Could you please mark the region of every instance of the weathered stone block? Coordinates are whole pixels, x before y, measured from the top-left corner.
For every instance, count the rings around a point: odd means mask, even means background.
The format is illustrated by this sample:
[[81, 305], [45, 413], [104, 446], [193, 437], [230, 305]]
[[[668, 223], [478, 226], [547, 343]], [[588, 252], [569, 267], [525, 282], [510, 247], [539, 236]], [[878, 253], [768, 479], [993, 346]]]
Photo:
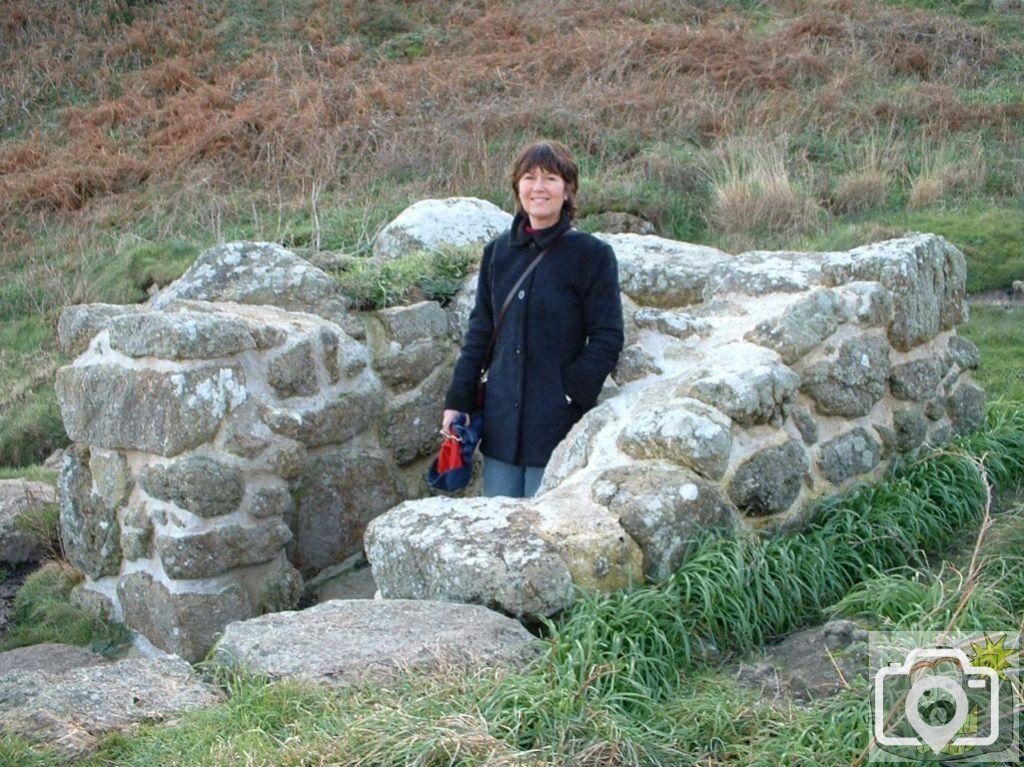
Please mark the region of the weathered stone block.
[[625, 348], [620, 356], [617, 366], [613, 374], [615, 381], [621, 385], [650, 376], [658, 375], [663, 372], [653, 356], [639, 345], [635, 344]]
[[852, 282], [832, 289], [843, 303], [843, 310], [847, 321], [855, 323], [865, 328], [872, 327], [886, 327], [892, 322], [894, 311], [892, 293], [878, 282]]
[[936, 395], [941, 378], [937, 362], [931, 359], [920, 359], [893, 366], [890, 378], [890, 388], [893, 396], [899, 399], [920, 402], [928, 401]]
[[282, 555], [244, 575], [241, 580], [250, 588], [250, 600], [257, 614], [261, 614], [295, 609], [304, 594], [304, 582], [302, 576], [291, 564], [283, 554]]
[[942, 238], [934, 235], [915, 234], [899, 239], [860, 247], [844, 253], [832, 254], [822, 266], [822, 275], [827, 285], [839, 285], [855, 281], [873, 281], [881, 283], [893, 295], [893, 319], [888, 331], [892, 346], [901, 351], [907, 351], [934, 338], [941, 330], [950, 328], [965, 318], [966, 260], [962, 253]]
[[813, 414], [806, 408], [801, 405], [794, 405], [789, 408], [788, 414], [805, 444], [810, 446], [817, 444], [819, 437], [819, 430], [817, 422], [814, 418]]
[[705, 297], [738, 294], [746, 296], [761, 296], [774, 293], [800, 293], [809, 290], [820, 282], [820, 257], [814, 253], [777, 251], [748, 251], [734, 256], [723, 262], [715, 262]]
[[287, 486], [283, 482], [270, 484], [251, 489], [250, 495], [246, 504], [246, 508], [250, 516], [257, 519], [282, 518], [288, 520], [295, 511], [295, 502]]
[[410, 600], [333, 600], [296, 613], [267, 616], [229, 625], [213, 654], [213, 662], [276, 678], [288, 678], [338, 687], [386, 685], [400, 681], [406, 674], [450, 673], [453, 668], [466, 672], [503, 667], [520, 668], [539, 653], [539, 642], [516, 621], [478, 605]]
[[95, 448], [90, 451], [89, 468], [93, 483], [95, 492], [101, 502], [109, 509], [114, 510], [124, 506], [135, 483], [127, 464], [126, 458], [120, 453]]
[[120, 531], [116, 509], [108, 507], [92, 490], [93, 482], [89, 467], [89, 449], [82, 445], [73, 445], [67, 450], [59, 480], [58, 495], [60, 503], [60, 519], [61, 535], [68, 558], [74, 565], [92, 579], [119, 573], [122, 558]]
[[165, 456], [175, 455], [206, 442], [213, 437], [223, 417], [247, 398], [243, 369], [237, 366], [205, 365], [199, 367], [170, 371], [145, 369], [133, 370], [106, 364], [64, 366], [57, 371], [56, 388], [66, 431], [73, 441], [110, 449], [138, 450]]
[[121, 528], [121, 546], [125, 559], [130, 561], [135, 560], [147, 559], [152, 555], [153, 521], [148, 509], [143, 505], [129, 507], [124, 513]]
[[784, 363], [791, 365], [817, 347], [836, 330], [840, 322], [844, 321], [843, 303], [832, 290], [817, 289], [811, 292], [805, 297], [788, 305], [780, 317], [761, 322], [745, 336], [745, 340], [777, 351]]
[[452, 373], [448, 368], [438, 368], [419, 386], [394, 398], [380, 420], [379, 432], [381, 445], [391, 453], [399, 465], [405, 465], [419, 458], [435, 453], [440, 445], [438, 413], [443, 412], [445, 391]]
[[824, 476], [835, 485], [839, 485], [852, 477], [870, 472], [880, 463], [882, 447], [863, 427], [857, 427], [823, 444], [820, 449], [817, 463]]
[[62, 311], [57, 328], [58, 343], [62, 351], [73, 356], [84, 352], [92, 339], [116, 317], [141, 311], [140, 307], [133, 305], [98, 304], [93, 304], [68, 306]]
[[383, 408], [385, 397], [379, 387], [367, 386], [362, 389], [339, 394], [328, 403], [306, 409], [288, 410], [281, 408], [265, 407], [261, 409], [261, 417], [273, 431], [301, 443], [308, 448], [343, 443], [374, 425]]
[[179, 655], [191, 664], [203, 660], [226, 625], [234, 621], [247, 619], [253, 615], [245, 590], [236, 583], [221, 585], [210, 583], [203, 592], [173, 592], [147, 572], [135, 572], [121, 577], [117, 589], [118, 597], [123, 609], [125, 623], [141, 633], [157, 647], [167, 652]]
[[226, 452], [243, 458], [252, 459], [256, 457], [268, 447], [275, 438], [275, 435], [260, 416], [260, 406], [251, 398], [232, 411], [225, 419], [223, 430], [223, 448]]
[[324, 364], [328, 377], [329, 384], [336, 384], [340, 381], [342, 376], [339, 355], [340, 339], [337, 333], [327, 327], [321, 328], [319, 336]]
[[482, 246], [499, 233], [508, 228], [512, 220], [510, 215], [491, 202], [471, 197], [452, 197], [454, 198], [422, 200], [412, 204], [381, 230], [373, 242], [373, 255], [386, 259], [393, 259], [417, 250], [430, 250], [442, 245], [468, 246], [473, 245]]
[[575, 471], [586, 466], [590, 460], [592, 447], [597, 434], [615, 421], [615, 414], [607, 404], [600, 404], [585, 414], [582, 419], [575, 424], [569, 433], [555, 449], [545, 469], [539, 493], [553, 489], [558, 486]]
[[740, 342], [727, 345], [716, 350], [707, 373], [690, 384], [680, 387], [677, 394], [693, 397], [721, 411], [741, 425], [748, 426], [780, 420], [784, 407], [795, 395], [800, 384], [800, 376], [782, 363], [774, 352], [752, 344]]
[[947, 399], [948, 414], [955, 433], [962, 435], [969, 433], [983, 424], [985, 419], [985, 393], [981, 388], [968, 382], [959, 385]]
[[737, 467], [728, 487], [729, 497], [741, 512], [753, 516], [761, 516], [787, 511], [797, 498], [808, 476], [809, 464], [806, 452], [797, 442], [789, 441], [783, 444], [767, 447], [756, 452]]
[[802, 390], [815, 401], [816, 410], [821, 414], [853, 417], [866, 415], [871, 409], [886, 393], [886, 385], [890, 374], [889, 345], [883, 337], [857, 336], [842, 342], [836, 360], [822, 360], [809, 365], [803, 374]]
[[276, 556], [292, 538], [292, 532], [283, 521], [273, 519], [249, 524], [223, 524], [215, 528], [194, 532], [174, 533], [158, 532], [155, 542], [165, 571], [171, 578], [184, 580], [210, 577], [224, 573], [236, 567], [268, 561]]
[[377, 322], [367, 322], [367, 333], [375, 370], [388, 385], [400, 388], [408, 388], [416, 385], [422, 381], [451, 355], [447, 341], [448, 321], [443, 310], [434, 302], [422, 302], [411, 306], [386, 309], [376, 313]]
[[[188, 663], [180, 658], [164, 655], [154, 658], [132, 658], [62, 669], [55, 664], [33, 670], [21, 669], [0, 675], [0, 719], [4, 724], [4, 731], [53, 748], [59, 764], [82, 764], [100, 744], [103, 738], [120, 733], [128, 737], [142, 725], [172, 720], [186, 712], [215, 705], [223, 699], [220, 693], [197, 677]], [[48, 758], [41, 757], [49, 766], [55, 763]]]
[[612, 246], [616, 254], [622, 291], [640, 305], [666, 308], [679, 307], [702, 303], [710, 276], [716, 264], [727, 263], [732, 259], [721, 251], [708, 247], [679, 242], [651, 235], [623, 234], [603, 235], [599, 236]]
[[210, 359], [232, 356], [257, 347], [246, 323], [227, 316], [185, 311], [171, 312], [152, 311], [120, 315], [108, 323], [110, 348], [132, 357], [154, 357], [172, 360], [187, 360]]
[[644, 409], [625, 425], [618, 438], [618, 445], [623, 452], [636, 459], [658, 459], [686, 467], [709, 479], [718, 479], [723, 475], [728, 464], [732, 443], [729, 419], [720, 412], [697, 400], [684, 398], [656, 407]]
[[166, 464], [151, 463], [145, 466], [139, 474], [139, 486], [152, 497], [170, 502], [185, 510], [202, 517], [210, 518], [231, 513], [238, 508], [245, 491], [244, 473], [237, 467], [231, 466], [208, 455], [192, 455]]
[[680, 339], [707, 334], [710, 330], [710, 324], [706, 319], [698, 318], [686, 313], [645, 307], [639, 309], [633, 314], [633, 318], [639, 328], [648, 328], [653, 329], [662, 334]]
[[948, 349], [951, 361], [962, 371], [971, 370], [976, 370], [980, 363], [980, 353], [976, 345], [968, 339], [962, 336], [957, 335], [953, 335], [949, 337], [948, 345]]
[[631, 466], [609, 469], [596, 478], [592, 487], [593, 499], [617, 516], [623, 528], [642, 550], [645, 576], [653, 581], [660, 581], [670, 576], [682, 564], [694, 539], [710, 529], [736, 530], [739, 526], [735, 508], [717, 483], [711, 482], [684, 468], [652, 464], [636, 464]]
[[342, 447], [328, 450], [311, 459], [298, 483], [295, 494], [298, 504], [295, 516], [295, 541], [290, 557], [303, 574], [308, 575], [343, 560], [360, 549], [365, 528], [370, 520], [403, 500], [404, 493], [384, 456], [374, 452], [358, 452]]
[[266, 380], [279, 398], [285, 399], [293, 397], [310, 396], [318, 391], [316, 368], [312, 341], [307, 338], [283, 350], [270, 359], [267, 366]]
[[912, 452], [921, 446], [926, 440], [928, 429], [928, 420], [920, 410], [912, 408], [893, 410], [894, 449], [903, 453]]
[[169, 286], [151, 301], [151, 306], [162, 309], [180, 300], [218, 301], [257, 305], [268, 305], [288, 310], [308, 313], [336, 321], [349, 307], [338, 285], [329, 275], [277, 244], [261, 242], [234, 242], [216, 246], [203, 252], [183, 276]]
[[556, 543], [537, 532], [538, 514], [507, 498], [475, 498], [454, 502], [441, 496], [403, 504], [378, 517], [367, 528], [365, 544], [375, 580], [385, 598], [426, 599], [482, 604], [512, 615], [552, 615], [573, 602], [573, 579]]

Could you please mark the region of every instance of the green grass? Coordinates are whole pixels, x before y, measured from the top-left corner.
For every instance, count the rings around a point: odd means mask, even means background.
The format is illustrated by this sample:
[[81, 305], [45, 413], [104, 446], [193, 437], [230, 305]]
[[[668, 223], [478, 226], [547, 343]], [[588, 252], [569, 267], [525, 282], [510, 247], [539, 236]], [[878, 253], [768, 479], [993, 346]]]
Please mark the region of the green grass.
[[57, 753], [52, 749], [32, 743], [18, 736], [0, 730], [0, 767], [52, 767], [60, 762]]
[[55, 450], [66, 446], [69, 441], [65, 431], [53, 384], [44, 382], [38, 389], [26, 393], [21, 403], [0, 417], [0, 465], [8, 467], [25, 467], [41, 463]]
[[1021, 338], [1024, 327], [1024, 306], [1016, 305], [1008, 306], [975, 304], [970, 307], [970, 320], [959, 328], [958, 332], [975, 343], [981, 352], [981, 363], [974, 375], [975, 379], [986, 391], [990, 399], [1001, 398], [1011, 401], [1024, 402], [1024, 343]]
[[0, 479], [24, 479], [28, 481], [34, 481], [45, 482], [55, 486], [59, 472], [37, 465], [33, 466], [21, 467], [0, 467]]
[[423, 300], [434, 300], [446, 305], [456, 294], [479, 259], [479, 247], [458, 248], [445, 246], [432, 251], [416, 251], [400, 257], [381, 261], [358, 257], [346, 259], [344, 267], [333, 274], [343, 293], [349, 298], [354, 308], [362, 310], [378, 309]]
[[71, 604], [71, 591], [82, 579], [82, 575], [69, 566], [51, 562], [30, 575], [18, 591], [12, 616], [12, 624], [0, 642], [0, 651], [41, 643], [54, 642], [85, 646], [105, 655], [118, 654], [130, 640], [130, 633], [124, 625], [108, 623], [84, 607]]

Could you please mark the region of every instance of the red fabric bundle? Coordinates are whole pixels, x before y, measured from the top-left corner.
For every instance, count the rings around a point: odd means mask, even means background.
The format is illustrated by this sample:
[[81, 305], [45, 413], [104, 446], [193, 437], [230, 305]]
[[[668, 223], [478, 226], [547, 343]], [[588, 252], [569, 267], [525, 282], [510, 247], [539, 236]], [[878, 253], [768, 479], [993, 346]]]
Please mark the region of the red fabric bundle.
[[438, 474], [443, 474], [450, 470], [463, 468], [465, 464], [463, 460], [460, 441], [450, 438], [444, 438], [437, 459], [436, 470]]

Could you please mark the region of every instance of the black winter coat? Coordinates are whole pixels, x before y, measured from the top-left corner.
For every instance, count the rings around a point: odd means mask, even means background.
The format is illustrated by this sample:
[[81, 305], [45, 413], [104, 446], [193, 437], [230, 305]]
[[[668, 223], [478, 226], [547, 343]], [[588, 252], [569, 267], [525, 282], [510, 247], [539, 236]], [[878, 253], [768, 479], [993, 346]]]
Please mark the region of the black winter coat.
[[527, 219], [521, 213], [515, 217], [511, 229], [496, 237], [484, 249], [475, 301], [464, 342], [445, 400], [445, 408], [466, 412], [474, 410], [475, 383], [501, 307], [511, 288], [539, 250], [555, 243], [519, 289], [508, 310], [496, 342], [489, 370], [481, 451], [484, 455], [507, 463], [533, 467], [545, 467], [555, 447], [587, 410], [594, 406], [605, 379], [616, 364], [624, 342], [622, 310], [617, 264], [612, 247], [593, 236], [573, 229], [565, 216], [554, 226], [529, 235], [523, 230]]

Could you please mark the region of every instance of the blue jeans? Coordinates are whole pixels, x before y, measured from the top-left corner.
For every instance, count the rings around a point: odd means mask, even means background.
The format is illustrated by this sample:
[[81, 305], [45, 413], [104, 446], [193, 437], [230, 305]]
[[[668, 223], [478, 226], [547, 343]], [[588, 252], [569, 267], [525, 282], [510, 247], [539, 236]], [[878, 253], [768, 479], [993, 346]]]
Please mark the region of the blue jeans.
[[527, 467], [507, 463], [488, 457], [484, 457], [483, 464], [483, 493], [485, 497], [505, 496], [518, 498], [523, 497], [532, 497], [536, 492], [543, 477], [544, 467]]

